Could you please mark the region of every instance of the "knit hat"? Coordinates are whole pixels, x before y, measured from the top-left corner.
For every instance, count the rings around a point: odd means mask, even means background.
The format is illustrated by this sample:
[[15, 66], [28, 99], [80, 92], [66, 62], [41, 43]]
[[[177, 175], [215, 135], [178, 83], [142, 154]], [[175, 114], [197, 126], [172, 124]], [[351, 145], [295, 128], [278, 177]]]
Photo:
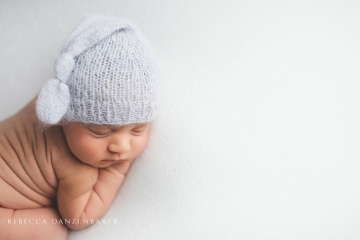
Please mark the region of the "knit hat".
[[36, 104], [36, 112], [41, 122], [48, 124], [56, 124], [62, 119], [72, 122], [77, 122], [114, 125], [122, 125], [134, 123], [143, 123], [153, 120], [156, 108], [157, 90], [157, 67], [153, 52], [147, 40], [129, 21], [117, 18], [96, 15], [85, 17], [77, 27], [70, 35], [62, 51], [55, 64], [56, 78], [47, 82], [40, 92]]

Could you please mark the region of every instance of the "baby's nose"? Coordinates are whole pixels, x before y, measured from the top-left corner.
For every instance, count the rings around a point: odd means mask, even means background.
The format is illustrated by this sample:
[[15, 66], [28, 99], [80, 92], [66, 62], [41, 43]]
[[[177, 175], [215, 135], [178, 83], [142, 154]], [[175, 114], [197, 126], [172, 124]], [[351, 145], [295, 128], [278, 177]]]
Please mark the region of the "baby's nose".
[[109, 145], [109, 151], [116, 153], [124, 153], [130, 151], [131, 147], [130, 140], [128, 137], [121, 135], [122, 136], [117, 136], [113, 139]]

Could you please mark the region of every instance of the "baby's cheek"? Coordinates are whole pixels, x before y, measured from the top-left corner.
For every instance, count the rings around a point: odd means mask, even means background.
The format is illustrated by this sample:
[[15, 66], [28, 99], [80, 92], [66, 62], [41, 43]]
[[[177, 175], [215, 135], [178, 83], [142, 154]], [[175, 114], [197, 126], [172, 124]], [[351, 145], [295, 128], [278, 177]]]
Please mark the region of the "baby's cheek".
[[148, 143], [147, 139], [144, 139], [138, 143], [138, 149], [137, 151], [139, 156], [141, 153], [142, 153], [147, 145], [147, 141]]

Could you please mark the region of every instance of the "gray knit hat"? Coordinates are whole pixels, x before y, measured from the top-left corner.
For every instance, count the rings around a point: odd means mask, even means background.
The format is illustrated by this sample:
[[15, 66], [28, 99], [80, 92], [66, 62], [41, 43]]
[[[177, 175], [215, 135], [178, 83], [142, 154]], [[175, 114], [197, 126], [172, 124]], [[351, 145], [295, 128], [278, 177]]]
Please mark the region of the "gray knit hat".
[[157, 73], [157, 66], [151, 46], [141, 33], [128, 21], [117, 18], [97, 15], [85, 17], [69, 37], [62, 52], [55, 63], [56, 78], [47, 82], [40, 92], [37, 100], [36, 109], [39, 120], [47, 124], [56, 124], [62, 119], [72, 122], [78, 122], [99, 124], [120, 125], [153, 121], [156, 107], [158, 74]]

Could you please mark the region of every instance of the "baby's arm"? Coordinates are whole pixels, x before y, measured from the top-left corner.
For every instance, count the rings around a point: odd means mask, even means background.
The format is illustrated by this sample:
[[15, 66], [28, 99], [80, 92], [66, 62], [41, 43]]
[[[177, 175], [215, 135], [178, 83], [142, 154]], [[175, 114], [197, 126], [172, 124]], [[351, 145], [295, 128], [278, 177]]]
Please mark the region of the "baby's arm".
[[91, 220], [95, 220], [102, 217], [106, 212], [117, 194], [118, 190], [124, 179], [130, 165], [128, 162], [122, 162], [106, 168], [96, 168], [83, 164], [79, 164], [71, 171], [67, 171], [68, 173], [60, 178], [59, 181], [58, 195], [57, 197], [59, 210], [62, 217], [67, 226], [72, 229], [81, 229], [91, 225]]

